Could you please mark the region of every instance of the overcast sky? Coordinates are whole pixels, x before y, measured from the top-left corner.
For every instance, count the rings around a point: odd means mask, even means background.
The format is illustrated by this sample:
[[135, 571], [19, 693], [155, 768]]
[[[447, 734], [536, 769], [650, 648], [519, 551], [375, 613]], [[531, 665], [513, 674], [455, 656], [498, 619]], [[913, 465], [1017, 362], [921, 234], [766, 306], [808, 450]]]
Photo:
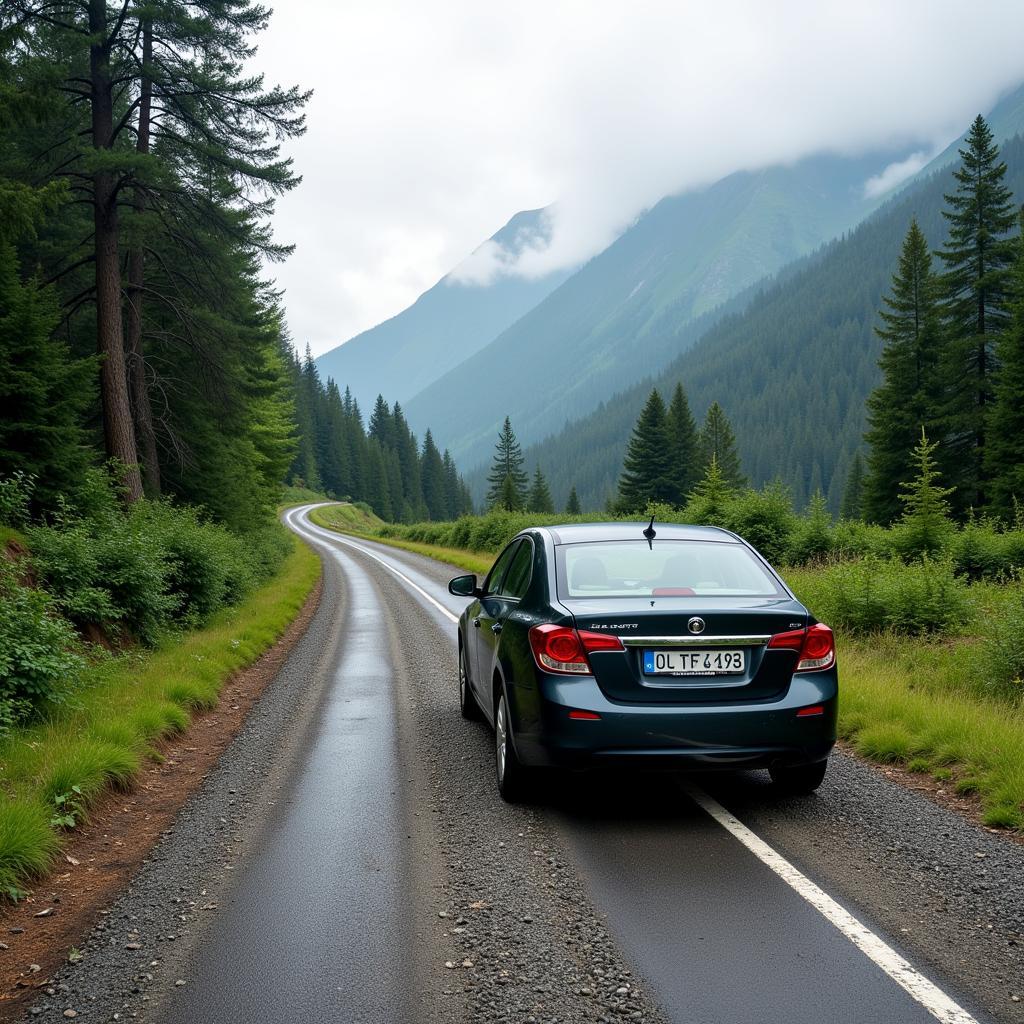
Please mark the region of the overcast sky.
[[519, 210], [555, 204], [550, 244], [511, 262], [485, 252], [461, 268], [463, 279], [485, 280], [496, 271], [532, 274], [585, 260], [606, 245], [634, 216], [666, 194], [702, 185], [738, 169], [797, 159], [814, 151], [858, 152], [881, 145], [902, 144], [917, 155], [864, 188], [876, 191], [910, 173], [1024, 76], [1024, 3], [929, 0], [642, 2], [490, 2], [486, 0], [269, 0], [276, 9], [256, 62], [272, 81], [314, 89], [306, 136], [288, 147], [305, 182], [277, 205], [275, 236], [299, 247], [285, 265], [274, 267], [295, 341], [319, 354], [404, 309]]

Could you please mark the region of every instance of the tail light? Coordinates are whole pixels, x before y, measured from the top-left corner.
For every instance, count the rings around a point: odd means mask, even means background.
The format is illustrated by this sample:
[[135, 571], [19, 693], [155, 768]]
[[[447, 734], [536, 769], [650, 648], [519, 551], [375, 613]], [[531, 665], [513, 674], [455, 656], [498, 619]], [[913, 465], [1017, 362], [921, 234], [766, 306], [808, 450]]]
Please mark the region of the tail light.
[[771, 649], [789, 649], [798, 651], [798, 661], [795, 672], [816, 671], [830, 668], [836, 660], [834, 636], [830, 628], [821, 623], [817, 623], [808, 628], [780, 633], [773, 636], [767, 646]]
[[623, 645], [616, 636], [549, 624], [544, 624], [530, 628], [529, 639], [538, 666], [545, 671], [567, 674], [591, 674], [591, 668], [586, 654], [603, 651], [624, 651]]

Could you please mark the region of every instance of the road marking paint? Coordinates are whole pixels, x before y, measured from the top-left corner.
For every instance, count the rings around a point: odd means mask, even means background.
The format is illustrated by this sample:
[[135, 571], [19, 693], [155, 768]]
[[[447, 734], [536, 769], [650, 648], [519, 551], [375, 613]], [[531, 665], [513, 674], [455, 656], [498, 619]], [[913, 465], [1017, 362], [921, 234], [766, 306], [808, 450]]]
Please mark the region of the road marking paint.
[[383, 566], [414, 590], [453, 623], [458, 623], [458, 617], [412, 580], [382, 558], [358, 544], [336, 533], [321, 528], [307, 519], [304, 514], [315, 506], [304, 506], [286, 513], [285, 519], [301, 533], [292, 515], [302, 514], [300, 521], [301, 527], [306, 528], [309, 532], [336, 543], [354, 548]]
[[858, 948], [942, 1024], [978, 1024], [975, 1018], [951, 999], [879, 937], [853, 916], [708, 794], [689, 781], [682, 781], [683, 789], [705, 812], [737, 839], [760, 860], [817, 910]]

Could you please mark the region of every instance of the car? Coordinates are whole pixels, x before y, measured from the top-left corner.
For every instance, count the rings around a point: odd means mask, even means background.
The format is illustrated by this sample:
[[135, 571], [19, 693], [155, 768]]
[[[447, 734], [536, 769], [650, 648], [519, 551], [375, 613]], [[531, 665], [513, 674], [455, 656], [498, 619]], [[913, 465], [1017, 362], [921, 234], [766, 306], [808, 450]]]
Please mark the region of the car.
[[458, 622], [459, 701], [464, 718], [485, 718], [493, 728], [496, 778], [500, 795], [511, 802], [527, 796], [540, 768], [622, 766], [706, 770], [767, 768], [776, 787], [794, 794], [809, 793], [821, 784], [836, 736], [838, 673], [834, 634], [805, 608], [766, 560], [737, 534], [714, 527], [660, 524], [618, 522], [537, 527], [521, 531], [498, 556], [481, 585], [475, 575], [460, 575], [449, 582], [449, 593], [471, 599]]

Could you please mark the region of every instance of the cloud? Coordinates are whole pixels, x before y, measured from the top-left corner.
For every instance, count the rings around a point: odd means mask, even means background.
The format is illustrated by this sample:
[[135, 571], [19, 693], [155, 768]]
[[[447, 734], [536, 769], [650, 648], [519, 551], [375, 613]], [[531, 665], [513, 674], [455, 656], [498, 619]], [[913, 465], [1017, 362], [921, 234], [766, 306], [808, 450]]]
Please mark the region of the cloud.
[[[703, 186], [733, 171], [798, 160], [814, 152], [858, 153], [883, 148], [920, 155], [946, 143], [1020, 79], [1019, 39], [1024, 35], [1024, 6], [1016, 0], [978, 0], [972, 19], [995, 30], [965, 33], [960, 0], [806, 0], [767, 4], [759, 0], [652, 0], [639, 6], [593, 0], [524, 0], [516, 4], [482, 4], [477, 0], [378, 0], [374, 4], [313, 0], [280, 0], [255, 62], [271, 81], [313, 87], [308, 134], [287, 147], [305, 183], [280, 199], [274, 227], [279, 240], [298, 244], [294, 257], [273, 271], [284, 290], [287, 315], [296, 342], [320, 352], [398, 312], [455, 267], [453, 279], [486, 283], [502, 272], [535, 276], [588, 259], [663, 195]], [[512, 249], [482, 244], [516, 211], [553, 203], [549, 235]], [[871, 189], [896, 181], [906, 167], [886, 169]]]
[[934, 152], [922, 150], [911, 154], [904, 159], [891, 163], [878, 174], [869, 178], [865, 183], [864, 188], [865, 198], [872, 199], [880, 197], [906, 181], [920, 170], [937, 154]]

